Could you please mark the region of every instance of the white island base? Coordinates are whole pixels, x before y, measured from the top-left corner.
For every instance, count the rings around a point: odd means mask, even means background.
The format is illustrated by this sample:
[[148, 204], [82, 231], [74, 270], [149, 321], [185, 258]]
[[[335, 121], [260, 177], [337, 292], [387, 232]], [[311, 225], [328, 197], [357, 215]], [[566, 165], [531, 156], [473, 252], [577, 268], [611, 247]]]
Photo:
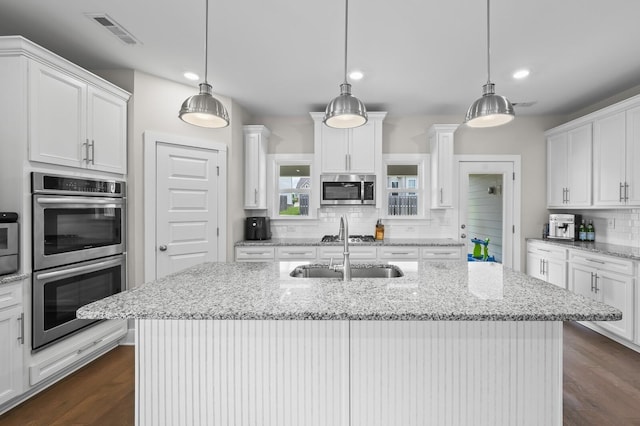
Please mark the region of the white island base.
[[562, 425], [562, 321], [393, 321], [263, 320], [136, 320], [136, 424], [141, 425], [317, 426], [530, 425]]

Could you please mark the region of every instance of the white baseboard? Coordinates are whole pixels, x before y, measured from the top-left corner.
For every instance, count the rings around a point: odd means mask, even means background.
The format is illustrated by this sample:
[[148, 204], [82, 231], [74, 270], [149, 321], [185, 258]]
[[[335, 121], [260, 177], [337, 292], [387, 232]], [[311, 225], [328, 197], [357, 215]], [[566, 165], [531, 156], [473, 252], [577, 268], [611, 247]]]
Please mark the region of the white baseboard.
[[120, 340], [119, 345], [128, 346], [134, 346], [135, 344], [135, 328], [129, 328], [127, 334]]

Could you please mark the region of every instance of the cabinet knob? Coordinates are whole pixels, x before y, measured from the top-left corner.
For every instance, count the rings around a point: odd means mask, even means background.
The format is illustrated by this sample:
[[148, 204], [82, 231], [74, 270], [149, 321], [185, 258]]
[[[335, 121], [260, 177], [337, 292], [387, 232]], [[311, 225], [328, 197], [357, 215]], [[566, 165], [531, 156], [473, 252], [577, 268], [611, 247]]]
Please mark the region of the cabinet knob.
[[160, 245], [159, 248], [159, 250], [163, 252], [167, 250], [167, 245]]

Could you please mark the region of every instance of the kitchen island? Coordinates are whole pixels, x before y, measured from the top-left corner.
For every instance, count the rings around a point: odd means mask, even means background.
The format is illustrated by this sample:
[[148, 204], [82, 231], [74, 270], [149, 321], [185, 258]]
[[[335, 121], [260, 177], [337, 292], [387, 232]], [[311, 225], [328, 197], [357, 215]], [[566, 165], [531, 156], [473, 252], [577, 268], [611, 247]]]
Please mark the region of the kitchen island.
[[347, 283], [336, 279], [294, 278], [288, 275], [300, 262], [203, 264], [80, 308], [79, 318], [132, 318], [136, 320], [136, 418], [138, 424], [309, 425], [544, 424], [562, 424], [562, 320], [619, 321], [620, 311], [493, 263], [424, 261], [420, 262], [394, 262], [405, 274], [399, 278], [359, 278]]

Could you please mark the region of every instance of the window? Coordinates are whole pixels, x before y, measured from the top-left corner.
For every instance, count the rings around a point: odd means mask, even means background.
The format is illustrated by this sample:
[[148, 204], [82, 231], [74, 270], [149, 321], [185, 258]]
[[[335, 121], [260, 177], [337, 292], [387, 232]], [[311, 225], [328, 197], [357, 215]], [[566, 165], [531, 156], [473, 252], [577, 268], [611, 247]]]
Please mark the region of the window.
[[384, 194], [384, 203], [383, 207], [388, 218], [424, 218], [424, 202], [428, 197], [426, 185], [426, 168], [428, 163], [426, 155], [417, 155], [412, 156], [388, 154], [384, 156], [385, 185]]
[[274, 180], [273, 180], [272, 218], [287, 218], [291, 219], [300, 218], [308, 218], [313, 216], [311, 207], [312, 181], [312, 159], [307, 155], [273, 155], [272, 167]]

